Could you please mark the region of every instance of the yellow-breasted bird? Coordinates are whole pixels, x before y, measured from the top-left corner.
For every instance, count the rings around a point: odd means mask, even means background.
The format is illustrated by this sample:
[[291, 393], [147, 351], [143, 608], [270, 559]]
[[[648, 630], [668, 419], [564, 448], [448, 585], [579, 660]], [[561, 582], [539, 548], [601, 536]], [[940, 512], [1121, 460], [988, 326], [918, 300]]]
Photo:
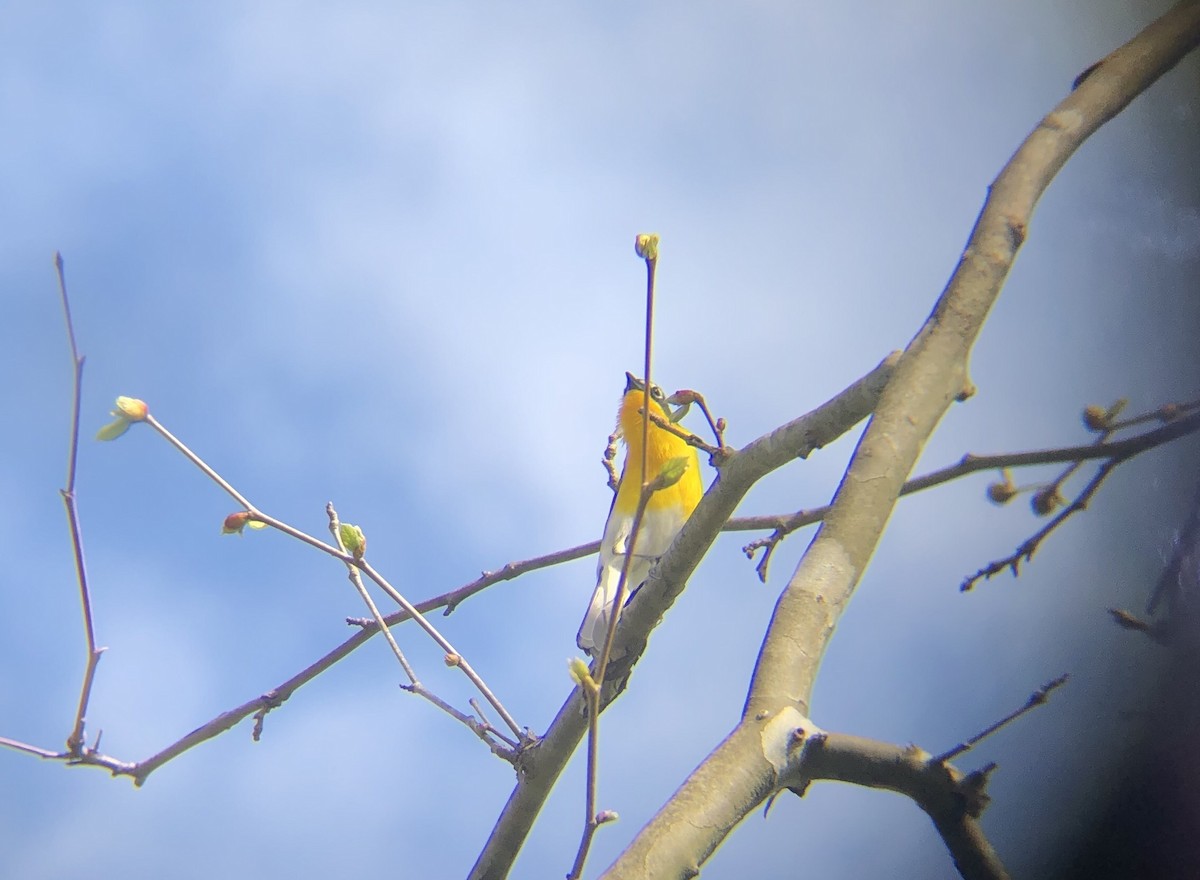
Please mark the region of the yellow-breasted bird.
[[[642, 455], [645, 383], [626, 372], [627, 383], [618, 412], [616, 435], [624, 440], [627, 451], [617, 491], [611, 506], [600, 547], [596, 586], [589, 609], [577, 635], [577, 645], [591, 655], [602, 650], [627, 551], [643, 481]], [[668, 548], [702, 497], [703, 488], [696, 448], [651, 421], [649, 427], [647, 474], [652, 482], [667, 461], [684, 456], [688, 466], [677, 482], [654, 493], [649, 500], [638, 531], [624, 596], [629, 597], [643, 584], [651, 568]], [[660, 387], [651, 384], [650, 411], [665, 420], [670, 417], [664, 409], [665, 397]]]

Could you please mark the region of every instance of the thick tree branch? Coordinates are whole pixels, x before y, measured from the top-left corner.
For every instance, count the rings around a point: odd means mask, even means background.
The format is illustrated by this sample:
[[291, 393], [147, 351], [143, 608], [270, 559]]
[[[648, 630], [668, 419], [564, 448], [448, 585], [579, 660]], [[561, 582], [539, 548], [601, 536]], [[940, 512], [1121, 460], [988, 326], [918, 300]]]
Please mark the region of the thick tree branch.
[[982, 831], [979, 818], [988, 801], [986, 782], [995, 765], [968, 774], [914, 746], [902, 746], [841, 734], [829, 733], [820, 743], [805, 754], [801, 771], [807, 779], [840, 781], [893, 791], [908, 796], [930, 817], [943, 840], [959, 873], [968, 880], [1003, 880], [1009, 875]]
[[[807, 714], [811, 692], [824, 653], [838, 621], [872, 555], [906, 479], [927, 440], [952, 401], [969, 396], [968, 356], [1024, 239], [1033, 208], [1050, 181], [1081, 143], [1200, 42], [1200, 4], [1189, 2], [1178, 5], [1119, 50], [1106, 57], [1075, 90], [1039, 123], [995, 180], [957, 268], [923, 327], [906, 349], [855, 452], [827, 516], [778, 601], [756, 667], [742, 719], [726, 740], [703, 762], [604, 875], [611, 878], [690, 877], [739, 821], [778, 786], [777, 769], [765, 755], [740, 763], [725, 758], [735, 743], [766, 742], [765, 733], [780, 718]], [[737, 806], [714, 816], [715, 801]]]

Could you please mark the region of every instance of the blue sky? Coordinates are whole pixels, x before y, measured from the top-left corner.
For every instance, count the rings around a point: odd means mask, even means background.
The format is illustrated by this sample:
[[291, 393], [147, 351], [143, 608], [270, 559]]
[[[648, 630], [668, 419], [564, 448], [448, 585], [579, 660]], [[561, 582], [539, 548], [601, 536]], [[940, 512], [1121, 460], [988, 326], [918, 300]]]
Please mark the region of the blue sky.
[[[490, 568], [598, 538], [609, 501], [599, 460], [627, 369], [639, 369], [644, 269], [631, 248], [636, 232], [661, 233], [655, 376], [665, 387], [703, 390], [738, 446], [825, 400], [913, 336], [955, 264], [991, 178], [1078, 73], [1145, 25], [1166, 3], [850, 4], [345, 4], [11, 4], [0, 16], [0, 303], [0, 366], [10, 378], [9, 419], [0, 450], [0, 734], [55, 749], [68, 734], [84, 653], [62, 504], [71, 380], [51, 261], [62, 250], [86, 367], [78, 491], [103, 659], [88, 721], [108, 754], [135, 761], [293, 674], [347, 636], [344, 618], [364, 613], [338, 565], [277, 534], [219, 535], [231, 501], [146, 429], [105, 445], [89, 441], [119, 393], [134, 396], [265, 511], [322, 535], [326, 501], [368, 532], [372, 562], [414, 601], [444, 592]], [[1118, 712], [1146, 704], [1157, 652], [1107, 623], [1106, 606], [1141, 608], [1193, 486], [1195, 443], [1132, 462], [1114, 475], [1091, 510], [1045, 544], [1019, 581], [1001, 578], [964, 597], [957, 583], [1039, 527], [1024, 504], [987, 506], [982, 475], [903, 502], [833, 642], [813, 702], [821, 726], [938, 750], [971, 735], [1063, 671], [1075, 678], [1049, 705], [981, 746], [962, 766], [1000, 761], [984, 826], [1015, 872], [1040, 870], [1081, 831], [1118, 776], [1120, 761], [1098, 760], [1137, 732]], [[399, 670], [381, 642], [370, 644], [273, 713], [257, 745], [245, 724], [159, 770], [144, 786], [0, 752], [0, 867], [19, 877], [337, 876], [353, 864], [423, 877], [464, 875], [513, 785], [513, 771], [431, 707], [398, 691]], [[1049, 189], [971, 365], [978, 396], [950, 411], [923, 458], [922, 470], [962, 456], [1085, 442], [1078, 410], [1126, 395], [1136, 411], [1196, 395], [1194, 300], [1200, 237], [1196, 58], [1190, 58], [1084, 146]], [[655, 637], [630, 690], [605, 717], [601, 803], [623, 817], [599, 834], [589, 873], [597, 873], [735, 722], [767, 617], [808, 537], [797, 534], [777, 553], [768, 585], [758, 583], [735, 534], [718, 542]], [[747, 821], [709, 864], [706, 877], [735, 877], [805, 864], [847, 876], [952, 876], [927, 819], [900, 797], [825, 784]], [[494, 587], [438, 621], [524, 724], [542, 731], [570, 689], [565, 663], [594, 581], [591, 559]], [[553, 876], [570, 868], [583, 808], [579, 761], [562, 778], [513, 876]], [[775, 475], [751, 494], [741, 513], [780, 513], [827, 502], [851, 450], [851, 437]], [[457, 700], [469, 694], [412, 627], [396, 631], [431, 686]]]

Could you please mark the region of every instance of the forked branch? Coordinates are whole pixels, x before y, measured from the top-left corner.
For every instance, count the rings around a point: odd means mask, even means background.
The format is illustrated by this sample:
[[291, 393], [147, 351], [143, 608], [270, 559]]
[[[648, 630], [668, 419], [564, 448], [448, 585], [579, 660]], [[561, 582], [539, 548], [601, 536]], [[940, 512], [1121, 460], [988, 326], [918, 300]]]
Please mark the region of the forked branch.
[[[821, 526], [778, 601], [761, 650], [741, 720], [721, 745], [699, 766], [603, 876], [611, 878], [679, 877], [692, 875], [740, 821], [769, 795], [776, 783], [776, 766], [759, 745], [766, 729], [793, 714], [808, 715], [810, 696], [828, 643], [869, 562], [916, 460], [949, 405], [972, 394], [967, 359], [1025, 238], [1034, 207], [1051, 180], [1082, 142], [1200, 43], [1200, 2], [1181, 3], [1121, 48], [1104, 58], [1077, 88], [1039, 123], [995, 180], [956, 269], [928, 319], [908, 345], [880, 399]], [[749, 742], [747, 753], [726, 747], [733, 742]], [[720, 804], [713, 804], [713, 791], [721, 791]], [[939, 827], [945, 838], [953, 831]]]

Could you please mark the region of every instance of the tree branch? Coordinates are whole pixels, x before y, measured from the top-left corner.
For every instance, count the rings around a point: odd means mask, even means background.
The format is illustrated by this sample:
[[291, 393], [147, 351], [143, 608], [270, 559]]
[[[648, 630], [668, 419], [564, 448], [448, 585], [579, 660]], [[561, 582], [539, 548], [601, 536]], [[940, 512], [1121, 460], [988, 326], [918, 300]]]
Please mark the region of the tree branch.
[[[835, 440], [870, 413], [894, 368], [895, 357], [889, 357], [871, 372], [825, 404], [731, 454], [714, 483], [632, 602], [624, 609], [612, 651], [619, 659], [618, 667], [606, 681], [600, 701], [602, 711], [621, 692], [645, 648], [649, 634], [685, 587], [688, 578], [749, 488], [764, 475]], [[587, 729], [581, 688], [572, 691], [541, 740], [518, 759], [518, 781], [469, 877], [474, 878], [500, 878], [507, 875], [549, 792]]]
[[967, 774], [914, 746], [900, 746], [842, 734], [831, 733], [805, 756], [802, 772], [814, 780], [832, 780], [892, 791], [908, 796], [929, 816], [943, 840], [960, 875], [968, 880], [1005, 880], [1008, 876], [1003, 864], [982, 831], [979, 818], [988, 801], [986, 785], [994, 764]]
[[87, 658], [72, 730], [66, 741], [68, 755], [79, 756], [84, 752], [86, 741], [86, 717], [97, 666], [105, 649], [96, 645], [94, 619], [83, 546], [82, 532], [75, 495], [83, 369], [85, 360], [77, 345], [65, 279], [64, 262], [60, 252], [55, 252], [55, 265], [73, 369], [72, 409], [67, 474], [64, 488], [60, 492], [66, 510], [71, 538], [85, 632]]
[[[1173, 417], [1165, 425], [1119, 441], [1110, 441], [1050, 449], [988, 455], [966, 454], [955, 464], [934, 470], [906, 481], [899, 492], [902, 497], [981, 471], [1103, 459], [1122, 461], [1200, 430], [1200, 412], [1193, 411], [1181, 418]], [[755, 569], [764, 583], [770, 556], [781, 541], [794, 531], [822, 520], [829, 512], [830, 504], [781, 515], [743, 517], [732, 520], [725, 527], [726, 531], [774, 529], [769, 536], [753, 541], [742, 548], [749, 559], [761, 548], [767, 550]]]
[[[135, 763], [122, 761], [84, 749], [78, 754], [49, 750], [0, 736], [0, 746], [36, 755], [46, 759], [68, 760], [81, 765], [103, 767], [115, 775], [131, 776], [139, 787], [153, 771], [192, 748], [225, 732], [248, 717], [256, 716], [254, 739], [258, 739], [266, 714], [279, 707], [298, 690], [360, 647], [379, 631], [374, 621], [367, 619], [348, 619], [348, 623], [360, 626], [361, 630], [276, 687], [215, 717], [149, 758]], [[416, 604], [416, 609], [424, 613], [444, 607], [448, 615], [459, 603], [494, 584], [515, 578], [529, 572], [594, 554], [600, 545], [598, 541], [529, 559], [507, 563], [497, 570], [484, 572], [478, 579], [456, 589]], [[409, 619], [408, 612], [401, 610], [385, 616], [384, 621], [391, 627]], [[511, 756], [497, 752], [500, 757], [511, 762]]]
[[[763, 733], [777, 719], [807, 714], [812, 688], [830, 638], [873, 553], [905, 481], [929, 436], [953, 400], [971, 395], [967, 358], [1024, 240], [1034, 205], [1053, 177], [1082, 142], [1200, 42], [1200, 3], [1181, 3], [1119, 50], [1106, 57], [1076, 90], [1043, 119], [996, 178], [957, 267], [930, 316], [904, 352], [859, 443], [827, 516], [777, 603], [756, 667], [742, 719], [723, 743], [695, 771], [603, 876], [614, 878], [691, 876], [740, 820], [778, 786], [778, 770], [762, 753]], [[734, 743], [758, 744], [760, 755], [732, 769], [721, 760]], [[957, 832], [938, 824], [944, 838]], [[659, 852], [670, 852], [670, 859], [653, 860]]]

